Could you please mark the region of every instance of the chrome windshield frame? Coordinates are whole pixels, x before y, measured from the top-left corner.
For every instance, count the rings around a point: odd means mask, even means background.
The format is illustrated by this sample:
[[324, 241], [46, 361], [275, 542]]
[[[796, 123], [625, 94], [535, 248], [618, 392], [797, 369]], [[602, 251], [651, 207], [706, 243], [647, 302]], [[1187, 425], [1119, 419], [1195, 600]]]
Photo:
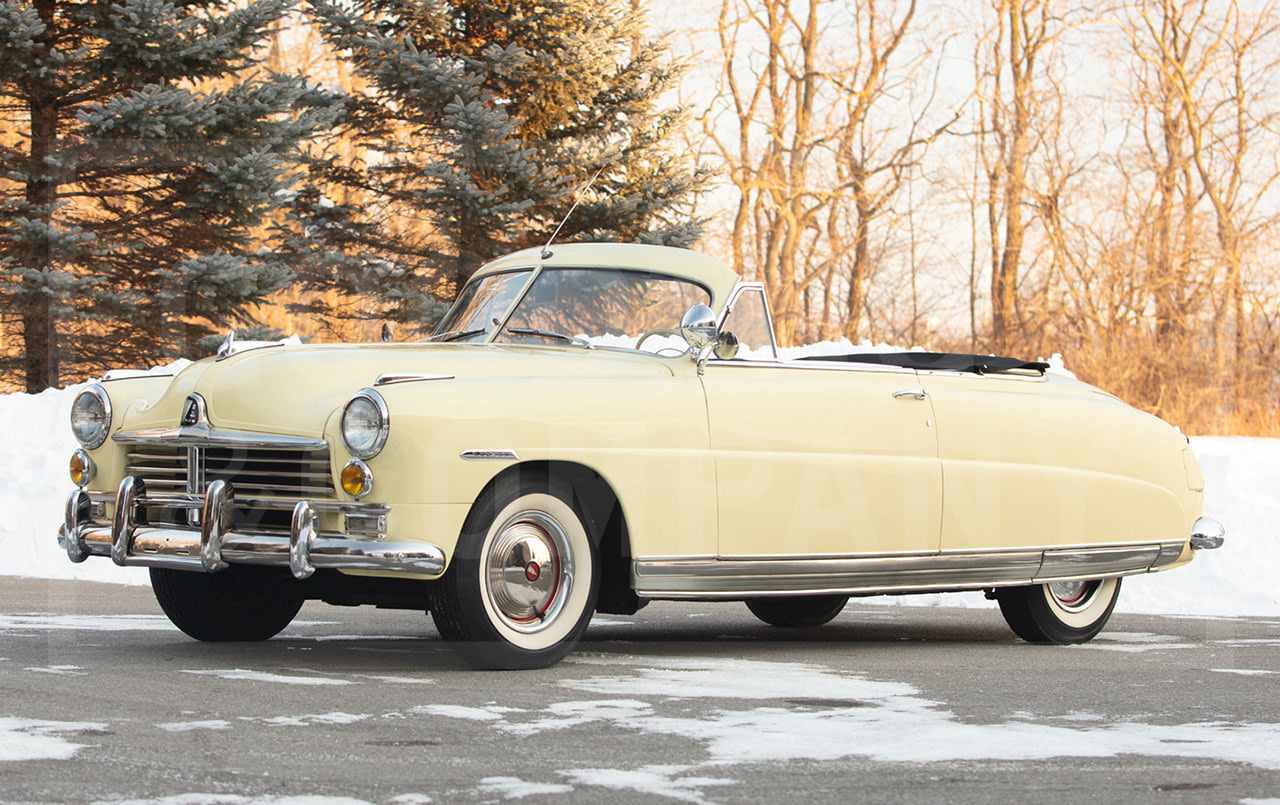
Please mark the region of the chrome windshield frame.
[[[505, 330], [511, 318], [525, 300], [537, 281], [545, 271], [606, 271], [633, 274], [649, 274], [666, 277], [673, 281], [688, 283], [706, 294], [708, 301], [713, 301], [714, 293], [707, 285], [694, 279], [649, 268], [638, 268], [626, 266], [595, 265], [589, 264], [555, 265], [549, 266], [543, 263], [532, 266], [529, 276], [513, 301], [504, 312], [499, 323], [480, 340], [465, 343], [482, 344], [493, 344], [498, 334]], [[485, 275], [484, 278], [526, 271], [529, 267], [521, 267]], [[545, 346], [564, 348], [575, 345], [548, 344]], [[773, 338], [773, 325], [771, 319], [769, 324], [771, 334]], [[735, 298], [738, 291], [736, 287], [730, 298]], [[762, 287], [762, 283], [747, 283]], [[766, 310], [768, 310], [768, 301], [766, 296]], [[599, 347], [603, 349], [613, 349], [610, 347]], [[433, 336], [427, 338], [428, 343]]]

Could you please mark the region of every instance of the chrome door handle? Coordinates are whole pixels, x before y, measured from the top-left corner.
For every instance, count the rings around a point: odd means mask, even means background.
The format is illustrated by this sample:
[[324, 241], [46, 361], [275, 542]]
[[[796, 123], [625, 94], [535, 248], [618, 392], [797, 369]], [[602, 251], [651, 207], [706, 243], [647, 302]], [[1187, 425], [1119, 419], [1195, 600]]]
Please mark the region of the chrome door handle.
[[928, 397], [927, 389], [920, 388], [896, 391], [892, 395], [894, 399], [910, 399], [923, 400]]

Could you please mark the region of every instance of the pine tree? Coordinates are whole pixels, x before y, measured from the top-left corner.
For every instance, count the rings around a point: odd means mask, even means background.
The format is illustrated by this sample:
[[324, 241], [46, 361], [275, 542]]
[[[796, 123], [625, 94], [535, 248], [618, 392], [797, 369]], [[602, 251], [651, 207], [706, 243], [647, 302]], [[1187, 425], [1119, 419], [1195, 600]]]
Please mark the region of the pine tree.
[[310, 7], [329, 44], [350, 63], [368, 90], [348, 101], [346, 124], [365, 156], [360, 166], [330, 159], [317, 171], [339, 203], [313, 197], [304, 213], [312, 216], [324, 259], [309, 262], [311, 287], [390, 297], [390, 316], [423, 324], [432, 294], [450, 295], [482, 261], [511, 250], [546, 243], [588, 179], [603, 169], [559, 235], [558, 240], [613, 240], [688, 245], [700, 234], [701, 222], [693, 219], [692, 204], [711, 176], [675, 152], [672, 142], [686, 122], [684, 109], [664, 105], [663, 98], [679, 78], [682, 66], [669, 63], [664, 45], [644, 39], [644, 14], [610, 0], [313, 0]]
[[257, 248], [254, 230], [287, 199], [299, 143], [329, 118], [332, 99], [296, 79], [273, 74], [256, 67], [260, 47], [289, 6], [288, 0], [0, 0], [0, 119], [9, 131], [0, 141], [0, 325], [21, 335], [23, 354], [0, 356], [0, 376], [20, 380], [33, 393], [73, 376], [115, 365], [136, 365], [196, 351], [199, 339], [231, 323], [254, 324], [244, 310], [291, 279], [279, 255]]

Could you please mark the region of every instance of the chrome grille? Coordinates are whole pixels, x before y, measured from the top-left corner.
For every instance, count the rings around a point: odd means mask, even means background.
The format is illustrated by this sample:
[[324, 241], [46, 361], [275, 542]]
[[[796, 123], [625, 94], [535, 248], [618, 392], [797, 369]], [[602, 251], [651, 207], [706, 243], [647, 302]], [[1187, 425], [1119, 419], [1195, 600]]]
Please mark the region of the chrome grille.
[[220, 447], [176, 447], [140, 444], [131, 446], [127, 453], [127, 474], [143, 478], [147, 489], [159, 492], [186, 492], [203, 493], [213, 480], [224, 480], [232, 485], [236, 498], [257, 497], [283, 497], [290, 498], [333, 497], [334, 491], [328, 453], [324, 451], [305, 451], [285, 449], [251, 449]]

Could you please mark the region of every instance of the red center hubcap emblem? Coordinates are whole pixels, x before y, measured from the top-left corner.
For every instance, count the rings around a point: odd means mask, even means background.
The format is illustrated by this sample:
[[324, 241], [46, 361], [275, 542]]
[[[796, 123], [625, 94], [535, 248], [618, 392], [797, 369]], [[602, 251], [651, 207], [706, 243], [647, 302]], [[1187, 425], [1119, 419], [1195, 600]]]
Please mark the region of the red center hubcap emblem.
[[535, 562], [530, 562], [525, 569], [525, 573], [527, 580], [531, 582], [535, 581], [539, 578], [541, 570], [539, 565]]

